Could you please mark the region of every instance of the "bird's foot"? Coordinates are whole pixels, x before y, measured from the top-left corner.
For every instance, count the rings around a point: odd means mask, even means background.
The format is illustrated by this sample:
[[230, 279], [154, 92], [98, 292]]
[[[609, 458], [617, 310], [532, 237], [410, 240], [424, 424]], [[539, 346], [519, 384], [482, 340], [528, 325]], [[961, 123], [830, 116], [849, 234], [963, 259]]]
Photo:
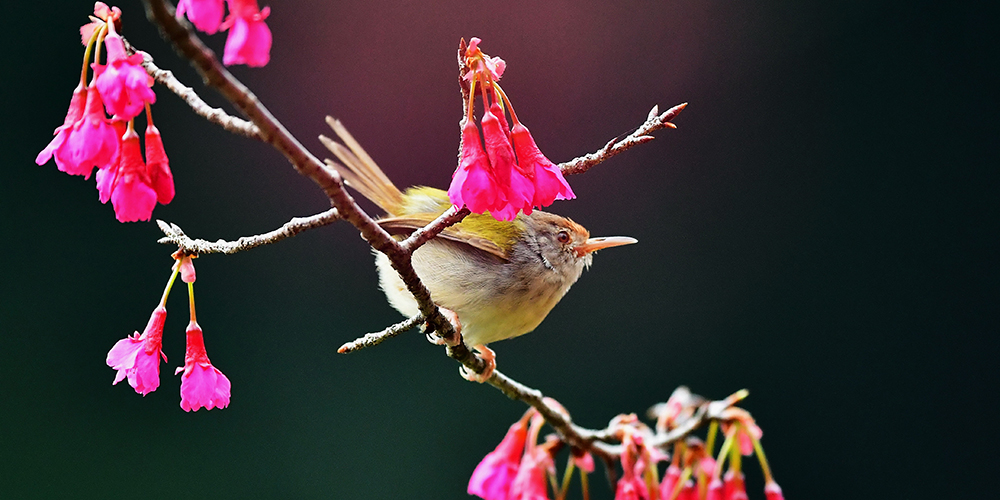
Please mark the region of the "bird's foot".
[[457, 314], [453, 311], [443, 307], [439, 307], [439, 309], [442, 314], [453, 326], [454, 334], [449, 337], [444, 337], [439, 335], [435, 332], [432, 332], [426, 335], [428, 341], [436, 345], [454, 346], [461, 342], [461, 332], [462, 326]]
[[460, 367], [460, 373], [462, 377], [469, 381], [481, 383], [486, 382], [492, 375], [496, 368], [496, 357], [495, 352], [484, 345], [478, 345], [473, 347], [473, 351], [478, 352], [478, 357], [484, 361], [486, 365], [482, 373], [476, 373], [464, 365]]

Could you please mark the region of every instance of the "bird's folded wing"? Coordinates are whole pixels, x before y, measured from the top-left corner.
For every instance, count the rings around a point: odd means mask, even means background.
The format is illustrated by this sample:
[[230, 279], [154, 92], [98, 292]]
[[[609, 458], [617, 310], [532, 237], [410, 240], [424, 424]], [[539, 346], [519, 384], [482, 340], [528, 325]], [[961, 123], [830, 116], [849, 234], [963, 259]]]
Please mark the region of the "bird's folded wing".
[[[472, 234], [464, 230], [459, 224], [445, 229], [436, 237], [455, 242], [469, 245], [504, 260], [509, 262], [509, 255], [505, 250], [495, 243], [487, 239]], [[409, 216], [393, 217], [377, 220], [378, 224], [391, 234], [398, 235], [408, 235], [425, 226], [441, 214], [415, 214]]]

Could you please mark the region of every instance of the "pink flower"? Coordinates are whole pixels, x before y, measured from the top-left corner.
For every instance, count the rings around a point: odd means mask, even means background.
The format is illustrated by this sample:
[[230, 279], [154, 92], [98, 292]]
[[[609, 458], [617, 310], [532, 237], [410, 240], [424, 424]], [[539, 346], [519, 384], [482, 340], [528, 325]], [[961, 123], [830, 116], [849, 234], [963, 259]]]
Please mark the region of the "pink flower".
[[681, 489], [677, 497], [677, 500], [698, 500], [698, 490], [694, 481], [689, 479], [685, 483]]
[[637, 500], [649, 498], [648, 490], [645, 483], [642, 478], [633, 474], [626, 474], [618, 481], [616, 489], [615, 500]]
[[266, 65], [269, 61], [272, 38], [271, 32], [264, 21], [269, 15], [269, 7], [259, 10], [256, 0], [228, 0], [230, 15], [224, 24], [223, 28], [229, 28], [229, 32], [225, 46], [223, 61], [225, 65], [245, 64], [251, 67], [260, 67]]
[[769, 480], [764, 488], [766, 500], [784, 500], [783, 492], [778, 484], [772, 480]]
[[193, 257], [185, 255], [179, 255], [175, 252], [175, 257], [177, 260], [175, 266], [177, 266], [181, 276], [182, 281], [186, 283], [194, 283], [196, 280], [196, 271], [193, 265]]
[[668, 467], [660, 486], [660, 498], [664, 500], [669, 500], [682, 474], [682, 470], [676, 465], [671, 464]]
[[[150, 185], [145, 164], [142, 159], [138, 135], [130, 128], [122, 138], [122, 148], [118, 168], [111, 186], [111, 199], [116, 215], [117, 220], [121, 222], [145, 221], [149, 220], [156, 203], [157, 195]], [[106, 177], [101, 179], [106, 185]], [[102, 198], [106, 191], [101, 191]]]
[[159, 359], [167, 360], [166, 355], [162, 353], [162, 332], [166, 315], [166, 309], [160, 304], [153, 312], [144, 331], [140, 336], [137, 332], [132, 336], [119, 340], [108, 353], [106, 362], [112, 368], [118, 371], [112, 384], [116, 384], [127, 377], [130, 385], [140, 394], [145, 395], [155, 390], [159, 384]]
[[708, 486], [706, 500], [724, 500], [723, 493], [724, 493], [722, 481], [717, 477], [710, 482]]
[[590, 452], [583, 452], [583, 454], [579, 456], [576, 455], [574, 449], [573, 459], [574, 465], [587, 473], [593, 473], [594, 469], [595, 469], [593, 457]]
[[487, 500], [507, 500], [511, 484], [516, 476], [525, 444], [527, 429], [526, 422], [522, 419], [511, 426], [503, 439], [492, 452], [486, 455], [482, 461], [478, 464], [470, 479], [467, 491], [469, 495], [475, 495]]
[[99, 93], [93, 84], [87, 87], [87, 98], [82, 116], [74, 123], [63, 143], [53, 152], [59, 169], [71, 175], [81, 175], [88, 179], [94, 167], [107, 168], [112, 167], [114, 158], [119, 146], [119, 136], [104, 113], [104, 107]]
[[180, 392], [182, 399], [180, 406], [186, 411], [196, 411], [204, 406], [208, 411], [214, 408], [224, 408], [229, 405], [231, 384], [228, 378], [210, 362], [205, 349], [202, 328], [193, 320], [187, 328], [187, 341], [184, 367], [177, 369], [175, 374], [183, 372]]
[[528, 129], [518, 122], [511, 130], [511, 139], [521, 170], [532, 173], [534, 185], [534, 193], [531, 204], [536, 207], [541, 208], [552, 204], [554, 200], [574, 199], [575, 195], [558, 167], [545, 157], [537, 146]]
[[473, 213], [482, 213], [491, 209], [502, 200], [503, 195], [494, 178], [488, 158], [481, 146], [479, 132], [474, 122], [467, 120], [463, 126], [462, 133], [463, 137], [461, 155], [458, 169], [454, 172], [452, 182], [448, 191], [449, 198], [455, 206], [467, 206]]
[[724, 476], [724, 481], [723, 492], [724, 500], [746, 500], [748, 497], [745, 489], [744, 476], [741, 472], [727, 471]]
[[519, 211], [523, 210], [526, 215], [530, 214], [532, 210], [532, 200], [534, 193], [533, 183], [518, 169], [513, 149], [496, 115], [492, 111], [486, 110], [481, 121], [486, 152], [493, 169], [493, 173], [498, 185], [505, 190], [506, 203], [496, 205], [489, 211], [497, 220], [508, 221], [514, 219]]
[[107, 50], [107, 65], [94, 64], [95, 83], [109, 114], [114, 115], [119, 119], [128, 120], [138, 115], [147, 103], [155, 103], [155, 95], [151, 88], [153, 80], [140, 65], [143, 59], [140, 54], [126, 55], [123, 39], [112, 30], [104, 39]]
[[499, 57], [486, 57], [477, 46], [482, 40], [477, 37], [472, 37], [466, 51], [466, 57], [471, 59], [475, 67], [471, 68], [471, 71], [465, 75], [465, 80], [471, 80], [473, 76], [477, 72], [488, 71], [494, 80], [499, 80], [504, 72], [506, 65], [505, 61]]
[[175, 194], [174, 183], [168, 160], [163, 145], [160, 133], [154, 125], [148, 123], [145, 133], [145, 150], [147, 173], [152, 187], [156, 193], [158, 203], [165, 205], [171, 202]]
[[217, 32], [222, 21], [224, 12], [223, 0], [180, 0], [177, 5], [176, 11], [176, 15], [180, 17], [186, 14], [189, 21], [193, 24], [201, 31], [207, 34], [213, 34]]
[[50, 142], [36, 157], [36, 164], [43, 165], [46, 163], [55, 155], [55, 160], [57, 167], [60, 171], [66, 172], [68, 168], [59, 154], [56, 154], [69, 136], [74, 124], [83, 116], [87, 95], [87, 90], [81, 83], [73, 92], [68, 110], [62, 125], [55, 129], [53, 133], [54, 137]]
[[[112, 161], [112, 168], [98, 169], [95, 175], [96, 182], [96, 186], [99, 192], [99, 199], [102, 204], [106, 204], [111, 198], [117, 179], [120, 164], [122, 147], [119, 147]], [[126, 123], [122, 121], [111, 121], [116, 133], [120, 137], [125, 134], [127, 127]]]
[[522, 458], [516, 475], [510, 487], [509, 500], [548, 500], [546, 474], [554, 471], [554, 464], [551, 456], [544, 446], [538, 446], [528, 451]]

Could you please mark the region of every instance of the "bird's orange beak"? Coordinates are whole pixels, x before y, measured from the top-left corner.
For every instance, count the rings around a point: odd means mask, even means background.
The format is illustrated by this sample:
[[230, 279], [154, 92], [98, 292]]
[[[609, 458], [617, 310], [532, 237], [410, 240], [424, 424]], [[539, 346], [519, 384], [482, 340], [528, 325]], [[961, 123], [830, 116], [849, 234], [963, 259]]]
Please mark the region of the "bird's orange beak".
[[579, 258], [588, 254], [601, 249], [637, 243], [636, 239], [628, 237], [615, 236], [617, 237], [606, 237], [590, 238], [582, 244], [575, 247], [574, 249]]

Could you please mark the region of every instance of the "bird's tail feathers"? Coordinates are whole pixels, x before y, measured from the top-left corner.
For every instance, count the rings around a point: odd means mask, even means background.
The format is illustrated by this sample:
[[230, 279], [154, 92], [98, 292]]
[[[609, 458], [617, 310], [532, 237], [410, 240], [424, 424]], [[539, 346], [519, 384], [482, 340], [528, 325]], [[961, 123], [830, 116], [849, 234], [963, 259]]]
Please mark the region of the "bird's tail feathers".
[[335, 169], [343, 178], [348, 185], [373, 202], [390, 214], [398, 214], [403, 202], [403, 196], [399, 189], [393, 184], [379, 167], [347, 130], [339, 120], [327, 116], [326, 121], [343, 143], [339, 143], [325, 136], [321, 135], [319, 139], [343, 164], [327, 159], [326, 164]]

